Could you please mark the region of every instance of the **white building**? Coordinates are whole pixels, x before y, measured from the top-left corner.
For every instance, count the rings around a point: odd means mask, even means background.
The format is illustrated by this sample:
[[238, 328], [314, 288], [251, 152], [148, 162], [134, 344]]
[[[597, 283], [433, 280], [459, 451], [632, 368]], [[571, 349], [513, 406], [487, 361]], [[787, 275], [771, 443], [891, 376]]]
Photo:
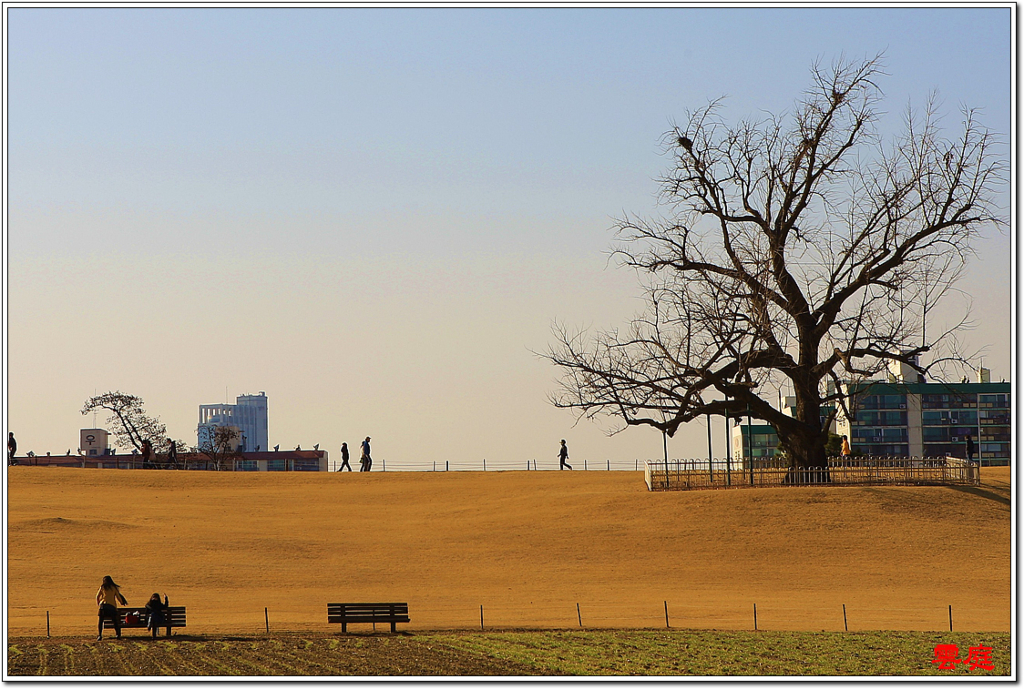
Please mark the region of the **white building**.
[[236, 404], [221, 404], [199, 405], [199, 424], [197, 430], [199, 446], [204, 448], [204, 442], [209, 444], [213, 428], [223, 426], [236, 426], [240, 431], [239, 448], [243, 451], [265, 451], [269, 450], [268, 433], [268, 404], [265, 392], [261, 391], [256, 395], [241, 395], [236, 398]]
[[79, 449], [83, 455], [91, 457], [106, 455], [108, 450], [109, 435], [108, 431], [101, 429], [81, 429]]

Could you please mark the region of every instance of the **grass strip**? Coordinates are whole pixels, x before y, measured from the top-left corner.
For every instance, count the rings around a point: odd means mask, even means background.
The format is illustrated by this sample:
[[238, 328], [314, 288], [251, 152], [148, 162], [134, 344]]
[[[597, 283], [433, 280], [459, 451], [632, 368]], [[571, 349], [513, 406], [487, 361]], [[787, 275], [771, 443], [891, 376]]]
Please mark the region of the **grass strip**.
[[[492, 658], [520, 663], [543, 675], [760, 676], [898, 676], [921, 675], [975, 677], [1010, 675], [1010, 636], [1006, 633], [860, 632], [736, 632], [699, 630], [583, 630], [579, 631], [455, 632], [416, 636]], [[962, 661], [952, 669], [942, 669], [934, 661], [937, 644], [956, 644]], [[990, 646], [993, 670], [969, 669], [970, 647]]]

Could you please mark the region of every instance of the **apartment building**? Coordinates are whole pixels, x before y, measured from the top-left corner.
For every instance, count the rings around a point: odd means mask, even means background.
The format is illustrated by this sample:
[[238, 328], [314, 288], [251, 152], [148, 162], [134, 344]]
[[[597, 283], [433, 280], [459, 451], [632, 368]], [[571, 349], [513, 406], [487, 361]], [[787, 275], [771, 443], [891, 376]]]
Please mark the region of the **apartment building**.
[[853, 451], [871, 455], [934, 457], [950, 456], [966, 458], [966, 436], [971, 436], [975, 444], [975, 460], [985, 465], [1009, 464], [1011, 454], [1011, 384], [1006, 382], [991, 383], [988, 369], [980, 368], [975, 382], [926, 382], [908, 367], [893, 365], [887, 380], [846, 384], [849, 400], [850, 416], [841, 413], [837, 419], [836, 432], [849, 437]]

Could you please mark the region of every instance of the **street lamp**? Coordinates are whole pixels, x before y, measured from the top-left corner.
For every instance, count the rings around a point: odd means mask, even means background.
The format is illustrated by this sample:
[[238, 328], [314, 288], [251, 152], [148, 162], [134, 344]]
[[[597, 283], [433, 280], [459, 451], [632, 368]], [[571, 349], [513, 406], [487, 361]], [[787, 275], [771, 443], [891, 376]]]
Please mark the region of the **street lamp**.
[[[725, 425], [725, 434], [727, 459], [726, 466], [726, 485], [731, 487], [731, 444], [728, 407], [727, 405], [724, 413]], [[728, 403], [728, 397], [726, 394], [726, 403]]]
[[706, 413], [707, 424], [708, 444], [709, 466], [709, 480], [712, 485], [713, 483], [713, 457], [712, 440], [711, 417], [710, 413]]

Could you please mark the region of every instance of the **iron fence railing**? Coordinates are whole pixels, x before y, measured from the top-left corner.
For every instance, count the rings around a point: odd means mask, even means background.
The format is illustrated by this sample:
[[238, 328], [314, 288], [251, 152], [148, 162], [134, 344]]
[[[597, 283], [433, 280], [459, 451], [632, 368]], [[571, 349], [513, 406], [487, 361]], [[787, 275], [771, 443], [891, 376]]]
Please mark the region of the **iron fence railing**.
[[784, 459], [715, 461], [701, 460], [660, 460], [646, 461], [644, 467], [646, 484], [651, 491], [811, 485], [980, 485], [980, 472], [978, 463], [951, 457], [932, 458], [860, 456], [829, 458], [827, 467], [790, 467]]

